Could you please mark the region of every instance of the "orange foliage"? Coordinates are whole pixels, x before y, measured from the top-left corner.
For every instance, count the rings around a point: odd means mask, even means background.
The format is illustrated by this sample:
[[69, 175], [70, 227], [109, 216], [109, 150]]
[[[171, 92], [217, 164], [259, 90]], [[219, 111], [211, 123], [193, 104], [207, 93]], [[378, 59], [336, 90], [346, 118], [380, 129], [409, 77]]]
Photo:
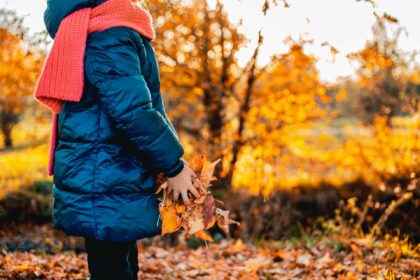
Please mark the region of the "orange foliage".
[[40, 59], [39, 55], [26, 50], [20, 38], [15, 34], [4, 28], [0, 28], [0, 53], [1, 57], [0, 62], [0, 82], [2, 86], [2, 94], [0, 98], [0, 110], [5, 111], [11, 111], [17, 114], [23, 111], [26, 105], [25, 98], [32, 94], [39, 70], [40, 64]]
[[199, 156], [194, 158], [191, 164], [191, 168], [196, 172], [197, 176], [193, 181], [193, 183], [201, 197], [194, 199], [190, 205], [186, 205], [177, 201], [173, 202], [168, 196], [168, 183], [164, 182], [158, 189], [156, 193], [158, 194], [162, 192], [161, 202], [159, 208], [160, 214], [162, 221], [162, 235], [164, 235], [178, 230], [182, 227], [187, 232], [188, 236], [194, 235], [198, 238], [212, 242], [212, 237], [205, 233], [206, 230], [212, 227], [217, 223], [220, 228], [227, 233], [229, 232], [229, 224], [237, 223], [229, 218], [229, 211], [216, 208], [216, 202], [222, 203], [214, 199], [208, 189], [211, 185], [211, 182], [216, 179], [213, 175], [216, 166], [220, 160], [218, 160], [210, 164], [206, 163], [203, 156]]
[[12, 146], [12, 142], [11, 135], [13, 127], [19, 122], [19, 117], [29, 105], [30, 96], [33, 94], [34, 88], [44, 57], [43, 53], [36, 50], [31, 44], [29, 38], [26, 38], [26, 32], [19, 18], [15, 13], [4, 10], [0, 10], [0, 82], [2, 91], [0, 97], [0, 132], [3, 134], [5, 146]]

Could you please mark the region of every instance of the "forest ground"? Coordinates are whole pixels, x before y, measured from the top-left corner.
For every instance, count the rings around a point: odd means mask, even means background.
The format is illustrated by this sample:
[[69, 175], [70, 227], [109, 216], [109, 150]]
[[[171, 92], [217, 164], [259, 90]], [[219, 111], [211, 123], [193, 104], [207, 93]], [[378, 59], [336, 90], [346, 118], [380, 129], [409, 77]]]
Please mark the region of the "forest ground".
[[[406, 240], [390, 236], [379, 239], [370, 236], [352, 237], [336, 233], [322, 234], [316, 232], [297, 238], [293, 238], [281, 241], [261, 241], [247, 242], [237, 239], [223, 239], [212, 244], [206, 244], [188, 241], [181, 234], [179, 243], [174, 246], [167, 245], [167, 238], [156, 237], [152, 239], [143, 240], [138, 243], [140, 272], [139, 279], [418, 279], [420, 272], [419, 250]], [[88, 272], [82, 238], [68, 237], [47, 225], [10, 225], [0, 230], [0, 247], [3, 248], [0, 255], [0, 279], [87, 279]]]

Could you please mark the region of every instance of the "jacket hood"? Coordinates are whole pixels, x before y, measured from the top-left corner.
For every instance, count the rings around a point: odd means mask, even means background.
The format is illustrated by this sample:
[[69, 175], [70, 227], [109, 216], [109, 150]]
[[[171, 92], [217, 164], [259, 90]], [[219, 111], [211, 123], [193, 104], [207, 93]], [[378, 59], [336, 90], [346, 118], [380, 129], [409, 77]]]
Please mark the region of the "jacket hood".
[[44, 13], [44, 22], [47, 30], [50, 36], [54, 38], [60, 24], [63, 19], [68, 15], [73, 12], [83, 8], [90, 7], [95, 7], [108, 0], [47, 0], [47, 7]]

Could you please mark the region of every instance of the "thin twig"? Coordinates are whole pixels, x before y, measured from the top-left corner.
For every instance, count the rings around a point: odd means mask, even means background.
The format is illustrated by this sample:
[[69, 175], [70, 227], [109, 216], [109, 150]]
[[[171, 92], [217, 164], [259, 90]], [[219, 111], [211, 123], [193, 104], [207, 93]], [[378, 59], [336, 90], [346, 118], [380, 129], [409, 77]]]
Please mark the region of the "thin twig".
[[395, 211], [395, 209], [409, 200], [413, 197], [413, 193], [412, 192], [408, 192], [404, 194], [397, 200], [393, 200], [389, 205], [378, 221], [374, 226], [372, 230], [374, 234], [379, 233], [388, 219], [391, 214]]
[[372, 201], [372, 196], [370, 193], [369, 195], [364, 206], [362, 213], [360, 215], [359, 220], [357, 226], [358, 228], [362, 228], [361, 227], [366, 217], [369, 207], [369, 206]]

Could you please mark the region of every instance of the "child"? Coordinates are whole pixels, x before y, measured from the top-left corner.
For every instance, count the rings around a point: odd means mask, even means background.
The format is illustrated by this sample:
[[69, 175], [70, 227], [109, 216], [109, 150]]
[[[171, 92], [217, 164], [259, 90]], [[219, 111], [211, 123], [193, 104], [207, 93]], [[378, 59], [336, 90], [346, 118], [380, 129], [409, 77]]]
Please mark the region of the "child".
[[36, 97], [53, 111], [54, 115], [49, 174], [53, 175], [53, 225], [69, 234], [85, 237], [85, 242], [91, 279], [137, 279], [138, 266], [136, 240], [157, 235], [161, 231], [155, 181], [157, 174], [163, 172], [168, 178], [169, 188], [177, 199], [180, 194], [185, 203], [189, 203], [188, 191], [199, 197], [191, 182], [194, 173], [181, 158], [184, 152], [177, 135], [165, 112], [160, 91], [159, 71], [151, 41], [155, 37], [149, 13], [144, 9], [133, 5], [132, 0], [49, 0], [44, 19], [48, 32], [55, 40], [37, 87]]

